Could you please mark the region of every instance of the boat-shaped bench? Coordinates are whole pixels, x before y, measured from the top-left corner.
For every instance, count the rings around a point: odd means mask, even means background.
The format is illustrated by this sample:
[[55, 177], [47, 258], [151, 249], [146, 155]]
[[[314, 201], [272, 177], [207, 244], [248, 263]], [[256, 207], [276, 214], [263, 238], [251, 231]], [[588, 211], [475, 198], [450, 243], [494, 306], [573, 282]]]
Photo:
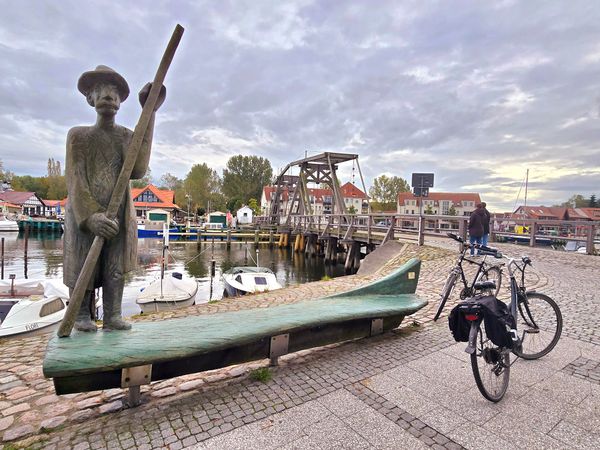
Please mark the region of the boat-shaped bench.
[[119, 387], [130, 388], [130, 403], [139, 403], [139, 386], [150, 382], [270, 357], [275, 365], [279, 356], [304, 349], [379, 334], [397, 327], [406, 315], [412, 314], [428, 303], [415, 295], [420, 269], [420, 260], [412, 259], [394, 272], [381, 279], [350, 291], [319, 299], [275, 306], [172, 319], [156, 322], [134, 323], [132, 330], [90, 333], [74, 332], [70, 337], [62, 338], [55, 336], [49, 342], [43, 366], [44, 376], [53, 379], [57, 395]]

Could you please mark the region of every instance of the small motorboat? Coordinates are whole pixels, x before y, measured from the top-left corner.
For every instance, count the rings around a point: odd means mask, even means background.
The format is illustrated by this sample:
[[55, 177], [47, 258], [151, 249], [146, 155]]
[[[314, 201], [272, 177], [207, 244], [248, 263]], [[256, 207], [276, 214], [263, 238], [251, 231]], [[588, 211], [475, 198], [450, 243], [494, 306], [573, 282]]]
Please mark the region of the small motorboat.
[[48, 331], [51, 326], [61, 321], [65, 313], [69, 295], [68, 289], [62, 282], [53, 280], [15, 280], [13, 275], [9, 281], [0, 280], [0, 338], [29, 334], [40, 331]]
[[235, 267], [223, 273], [222, 277], [224, 282], [224, 297], [229, 297], [245, 295], [250, 293], [254, 293], [270, 291], [282, 288], [281, 284], [279, 284], [273, 271], [264, 267], [245, 266], [241, 267]]
[[14, 220], [11, 220], [2, 215], [0, 215], [0, 232], [18, 232], [19, 230], [18, 222]]
[[163, 245], [161, 263], [161, 277], [153, 281], [146, 287], [142, 291], [137, 297], [136, 302], [140, 307], [143, 313], [155, 312], [169, 310], [192, 305], [195, 301], [195, 297], [198, 289], [197, 281], [193, 278], [187, 277], [180, 273], [176, 272], [172, 272], [169, 276], [165, 276], [167, 266], [169, 239], [169, 234], [165, 224], [162, 235], [163, 241]]

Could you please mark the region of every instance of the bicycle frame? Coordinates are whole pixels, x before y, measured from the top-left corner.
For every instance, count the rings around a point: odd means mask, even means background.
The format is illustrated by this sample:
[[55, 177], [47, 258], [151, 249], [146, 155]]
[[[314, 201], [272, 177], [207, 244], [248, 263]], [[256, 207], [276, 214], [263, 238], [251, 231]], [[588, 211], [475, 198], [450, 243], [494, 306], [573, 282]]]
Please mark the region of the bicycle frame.
[[[469, 248], [469, 244], [465, 243], [463, 246], [463, 249], [458, 259], [455, 268], [459, 269], [459, 272], [464, 288], [469, 290], [471, 296], [474, 290], [474, 286], [483, 270], [486, 264], [486, 260], [487, 256], [484, 256], [481, 262], [474, 261], [466, 257], [466, 252]], [[471, 264], [478, 266], [477, 271], [471, 283], [469, 284], [466, 277], [465, 272], [462, 265], [463, 261], [465, 261]]]

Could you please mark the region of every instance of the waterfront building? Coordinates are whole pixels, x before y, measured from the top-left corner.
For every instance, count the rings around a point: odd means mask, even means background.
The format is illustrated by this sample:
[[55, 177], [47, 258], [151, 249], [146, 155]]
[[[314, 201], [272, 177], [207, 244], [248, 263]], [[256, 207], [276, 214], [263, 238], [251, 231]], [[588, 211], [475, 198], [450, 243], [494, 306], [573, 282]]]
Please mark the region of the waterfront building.
[[20, 213], [30, 216], [45, 216], [46, 206], [43, 200], [34, 192], [10, 191], [6, 191], [0, 192], [0, 201], [6, 202], [17, 206], [21, 209]]
[[141, 188], [131, 188], [131, 194], [137, 217], [144, 218], [148, 218], [149, 211], [158, 209], [163, 210], [169, 213], [171, 218], [172, 217], [176, 216], [180, 209], [176, 203], [175, 205], [175, 192], [171, 190], [160, 189], [151, 184]]
[[[402, 227], [416, 229], [418, 226], [418, 219], [421, 201], [423, 206], [422, 211], [425, 216], [430, 215], [459, 216], [470, 216], [471, 212], [475, 209], [477, 204], [482, 202], [479, 193], [467, 193], [435, 192], [429, 191], [428, 197], [417, 197], [411, 192], [403, 192], [398, 194], [397, 209], [397, 213], [404, 215], [414, 215], [416, 218], [402, 218]], [[449, 219], [426, 219], [425, 224], [425, 229], [457, 229], [458, 223]]]
[[[314, 215], [328, 215], [334, 213], [333, 208], [333, 190], [329, 188], [308, 188], [307, 191], [309, 198], [309, 202]], [[368, 212], [368, 196], [361, 190], [349, 182], [339, 188], [347, 211], [353, 206], [355, 212], [359, 214]], [[264, 186], [261, 198], [261, 210], [263, 215], [269, 215], [272, 196], [275, 195], [277, 188], [273, 186]], [[290, 211], [289, 201], [293, 194], [293, 190], [286, 186], [281, 191], [280, 196], [280, 204], [284, 211]], [[293, 207], [297, 207], [297, 203]]]

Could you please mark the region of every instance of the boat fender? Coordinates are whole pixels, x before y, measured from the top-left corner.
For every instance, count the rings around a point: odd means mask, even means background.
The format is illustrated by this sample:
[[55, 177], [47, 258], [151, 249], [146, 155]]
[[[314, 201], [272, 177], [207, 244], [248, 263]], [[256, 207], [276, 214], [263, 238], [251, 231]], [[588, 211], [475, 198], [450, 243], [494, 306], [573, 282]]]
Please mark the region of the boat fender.
[[173, 272], [172, 275], [173, 277], [177, 279], [182, 280], [183, 275], [181, 273], [177, 272]]

